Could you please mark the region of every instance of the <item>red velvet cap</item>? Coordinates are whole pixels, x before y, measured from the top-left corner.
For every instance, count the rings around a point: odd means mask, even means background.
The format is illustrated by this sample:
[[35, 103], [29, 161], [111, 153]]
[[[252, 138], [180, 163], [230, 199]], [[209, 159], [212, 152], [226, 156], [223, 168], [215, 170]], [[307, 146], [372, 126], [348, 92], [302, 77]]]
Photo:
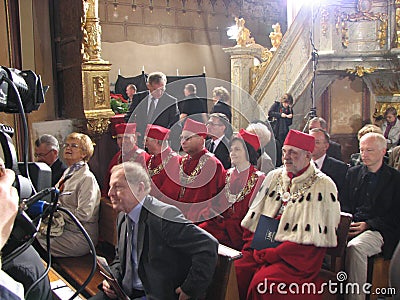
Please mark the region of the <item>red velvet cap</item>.
[[306, 133], [301, 132], [296, 130], [290, 130], [286, 137], [285, 142], [284, 140], [284, 145], [288, 145], [293, 146], [306, 151], [313, 152], [315, 145], [315, 138], [312, 136]]
[[260, 144], [258, 136], [245, 130], [246, 129], [240, 129], [239, 133], [238, 134], [241, 138], [253, 147], [256, 151], [260, 148]]
[[147, 129], [147, 137], [149, 137], [158, 140], [163, 140], [168, 138], [170, 131], [170, 130], [164, 127], [156, 125], [148, 124]]
[[187, 118], [185, 122], [185, 124], [183, 130], [189, 131], [203, 137], [206, 137], [207, 135], [207, 128], [205, 124], [200, 122], [195, 121], [189, 118]]
[[116, 134], [135, 134], [136, 132], [136, 123], [120, 123], [122, 124], [117, 124], [115, 127]]

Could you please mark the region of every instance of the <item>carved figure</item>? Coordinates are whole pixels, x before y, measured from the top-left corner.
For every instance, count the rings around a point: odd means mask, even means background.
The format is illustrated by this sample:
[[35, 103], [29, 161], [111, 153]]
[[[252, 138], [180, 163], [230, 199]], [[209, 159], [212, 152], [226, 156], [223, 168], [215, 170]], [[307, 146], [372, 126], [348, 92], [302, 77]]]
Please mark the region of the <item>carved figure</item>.
[[279, 46], [281, 42], [282, 36], [281, 27], [279, 23], [275, 23], [277, 24], [272, 25], [272, 27], [274, 31], [270, 33], [269, 37], [271, 41], [272, 46], [271, 51], [275, 51]]
[[242, 18], [239, 18], [235, 17], [236, 25], [238, 29], [238, 32], [236, 40], [237, 42], [237, 46], [245, 47], [246, 45], [253, 44], [255, 43], [254, 38], [251, 38], [250, 35], [251, 33], [249, 29], [244, 26], [245, 22], [246, 21]]

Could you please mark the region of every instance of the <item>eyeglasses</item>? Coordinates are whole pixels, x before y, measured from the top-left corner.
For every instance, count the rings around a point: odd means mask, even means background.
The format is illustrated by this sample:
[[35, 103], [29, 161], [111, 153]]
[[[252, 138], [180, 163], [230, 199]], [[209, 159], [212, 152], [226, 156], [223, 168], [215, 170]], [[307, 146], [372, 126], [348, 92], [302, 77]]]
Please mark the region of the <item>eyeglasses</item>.
[[63, 146], [63, 148], [67, 148], [68, 147], [76, 149], [80, 148], [80, 146], [78, 144], [74, 143], [68, 144], [70, 143], [64, 143]]
[[206, 125], [207, 126], [224, 126], [224, 124], [215, 123], [211, 122], [207, 122]]
[[195, 137], [195, 135], [187, 136], [182, 136], [181, 134], [180, 138], [181, 142], [182, 140], [185, 141], [183, 142], [188, 141], [194, 137]]
[[36, 158], [48, 156], [47, 155], [52, 151], [54, 150], [52, 149], [50, 150], [46, 153], [42, 154], [44, 153], [34, 153], [34, 155]]

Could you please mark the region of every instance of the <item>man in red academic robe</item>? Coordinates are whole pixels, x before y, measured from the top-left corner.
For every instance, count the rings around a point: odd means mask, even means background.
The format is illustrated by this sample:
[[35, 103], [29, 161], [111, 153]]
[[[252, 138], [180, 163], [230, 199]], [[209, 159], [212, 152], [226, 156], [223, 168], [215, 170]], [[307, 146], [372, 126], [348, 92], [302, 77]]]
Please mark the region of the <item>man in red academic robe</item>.
[[187, 119], [184, 126], [181, 137], [181, 143], [182, 149], [186, 154], [180, 158], [179, 178], [181, 186], [178, 197], [178, 202], [187, 203], [179, 206], [188, 219], [194, 222], [202, 221], [206, 218], [210, 218], [221, 212], [214, 212], [211, 206], [215, 196], [222, 191], [225, 184], [225, 170], [221, 162], [211, 153], [204, 147], [204, 140], [207, 135], [207, 129], [205, 124], [195, 121], [191, 119]]
[[115, 128], [117, 144], [120, 149], [114, 156], [110, 161], [104, 181], [102, 192], [102, 197], [107, 197], [108, 192], [109, 188], [109, 184], [111, 173], [111, 169], [116, 165], [126, 161], [132, 161], [140, 163], [144, 167], [146, 167], [146, 161], [150, 155], [142, 149], [139, 148], [136, 144], [136, 123], [122, 123], [116, 125]]
[[170, 130], [161, 126], [149, 124], [146, 131], [145, 144], [150, 154], [149, 158], [147, 161], [147, 170], [152, 182], [152, 186], [150, 194], [159, 200], [173, 204], [175, 204], [176, 200], [178, 197], [180, 189], [179, 180], [179, 160], [180, 158], [178, 154], [172, 150], [168, 143], [168, 139]]
[[[313, 136], [294, 130], [290, 130], [284, 142], [282, 158], [285, 167], [270, 171], [266, 177], [248, 212], [242, 222], [245, 244], [242, 250], [243, 257], [235, 262], [235, 266], [239, 285], [240, 299], [320, 299], [322, 295], [318, 293], [319, 285], [317, 279], [327, 247], [335, 247], [337, 243], [336, 229], [340, 220], [340, 206], [337, 200], [337, 188], [331, 179], [314, 166], [310, 161], [315, 142]], [[252, 242], [259, 220], [267, 218], [279, 220], [274, 240], [282, 243], [275, 247], [253, 249]], [[311, 285], [316, 286], [316, 291], [307, 288]]]

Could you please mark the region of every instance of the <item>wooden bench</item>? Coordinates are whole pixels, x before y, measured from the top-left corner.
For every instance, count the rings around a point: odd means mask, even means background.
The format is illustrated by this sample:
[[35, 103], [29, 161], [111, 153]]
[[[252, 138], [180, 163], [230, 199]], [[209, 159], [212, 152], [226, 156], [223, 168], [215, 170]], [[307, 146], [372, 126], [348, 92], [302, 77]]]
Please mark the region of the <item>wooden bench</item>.
[[[76, 289], [78, 289], [85, 282], [89, 275], [92, 268], [92, 261], [93, 259], [91, 254], [86, 254], [88, 255], [78, 257], [62, 258], [55, 258], [52, 265], [55, 270], [59, 273]], [[99, 292], [98, 286], [101, 284], [104, 278], [100, 273], [97, 268], [95, 274], [82, 293], [85, 297], [89, 297], [94, 295]], [[106, 257], [109, 262], [114, 258], [100, 250], [97, 254]], [[97, 247], [98, 251], [102, 245], [102, 244]]]

